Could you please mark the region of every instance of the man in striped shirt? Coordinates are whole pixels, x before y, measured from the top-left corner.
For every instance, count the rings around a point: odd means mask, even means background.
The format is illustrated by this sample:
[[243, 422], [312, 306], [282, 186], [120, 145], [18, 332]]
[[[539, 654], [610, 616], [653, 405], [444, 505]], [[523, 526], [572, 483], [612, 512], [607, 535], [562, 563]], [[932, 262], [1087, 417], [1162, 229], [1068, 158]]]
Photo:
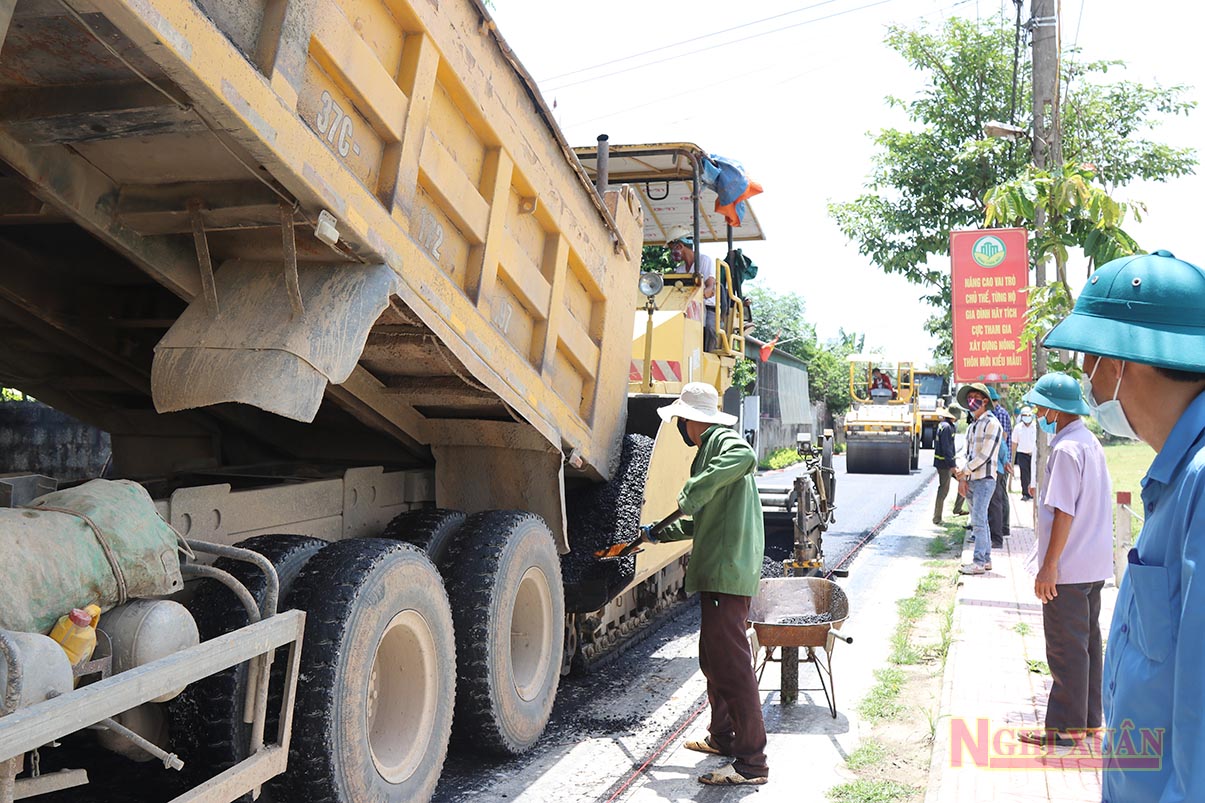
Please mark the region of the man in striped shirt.
[[992, 411], [992, 404], [987, 387], [980, 382], [961, 386], [957, 394], [959, 404], [971, 412], [973, 420], [966, 434], [965, 454], [957, 470], [960, 492], [971, 501], [971, 524], [975, 537], [973, 563], [962, 566], [961, 573], [980, 576], [991, 569], [991, 540], [988, 522], [988, 509], [996, 488], [996, 465], [1003, 438], [1003, 427]]

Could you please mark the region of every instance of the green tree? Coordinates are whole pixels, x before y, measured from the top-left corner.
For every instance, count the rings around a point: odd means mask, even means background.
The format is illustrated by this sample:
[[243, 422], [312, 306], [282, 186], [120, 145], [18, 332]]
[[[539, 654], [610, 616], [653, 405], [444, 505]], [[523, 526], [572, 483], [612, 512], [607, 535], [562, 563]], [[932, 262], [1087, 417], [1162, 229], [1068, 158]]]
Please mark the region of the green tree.
[[745, 290], [754, 311], [754, 328], [751, 334], [756, 339], [768, 342], [778, 336], [780, 345], [775, 348], [801, 359], [807, 366], [812, 399], [824, 401], [833, 415], [843, 413], [849, 406], [847, 355], [861, 350], [865, 336], [842, 331], [836, 340], [821, 344], [814, 327], [805, 320], [805, 301], [796, 293], [777, 294], [760, 285], [746, 285]]
[[641, 252], [641, 272], [670, 273], [674, 271], [675, 264], [671, 258], [669, 249], [661, 245], [644, 245]]
[[[1037, 343], [1051, 327], [1071, 310], [1074, 296], [1067, 275], [1068, 247], [1077, 245], [1088, 258], [1089, 273], [1096, 265], [1138, 252], [1138, 245], [1122, 227], [1130, 206], [1115, 201], [1098, 182], [1094, 166], [1067, 164], [1059, 171], [1039, 170], [1031, 166], [1019, 177], [989, 190], [986, 196], [985, 225], [1021, 226], [1031, 228], [1030, 255], [1035, 262], [1052, 258], [1055, 266], [1054, 280], [1044, 287], [1031, 288], [1022, 342]], [[1053, 353], [1051, 370], [1076, 370]], [[1038, 226], [1039, 211], [1044, 221]]]
[[[884, 272], [900, 274], [923, 289], [922, 299], [939, 310], [939, 320], [930, 320], [927, 330], [949, 332], [950, 282], [945, 257], [951, 230], [981, 226], [986, 217], [988, 191], [1027, 174], [1028, 149], [1000, 141], [984, 141], [983, 127], [990, 120], [1029, 119], [1030, 71], [1027, 56], [1018, 66], [1016, 88], [1013, 83], [1014, 27], [1003, 17], [981, 22], [952, 18], [939, 29], [890, 27], [886, 42], [911, 68], [926, 75], [925, 86], [913, 100], [888, 97], [889, 104], [904, 109], [913, 123], [908, 130], [884, 129], [874, 138], [878, 149], [864, 194], [851, 201], [830, 203], [829, 211], [844, 234]], [[1107, 82], [1106, 75], [1122, 67], [1120, 62], [1077, 62], [1071, 53], [1063, 64], [1064, 161], [1076, 165], [1094, 165], [1101, 185], [1117, 188], [1137, 178], [1162, 181], [1194, 172], [1197, 160], [1194, 149], [1168, 147], [1149, 138], [1152, 131], [1168, 116], [1188, 113], [1196, 104], [1186, 99], [1187, 87], [1146, 86], [1128, 81]], [[937, 362], [946, 360], [946, 342], [940, 340]], [[1065, 245], [1082, 246], [1075, 239]]]

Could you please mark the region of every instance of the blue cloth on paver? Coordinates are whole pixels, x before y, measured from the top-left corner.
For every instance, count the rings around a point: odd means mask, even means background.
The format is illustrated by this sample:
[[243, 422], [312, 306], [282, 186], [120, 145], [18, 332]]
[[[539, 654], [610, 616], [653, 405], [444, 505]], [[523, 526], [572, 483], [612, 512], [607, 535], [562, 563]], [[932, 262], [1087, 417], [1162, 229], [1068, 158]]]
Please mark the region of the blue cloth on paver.
[[[1181, 416], [1144, 478], [1142, 495], [1146, 517], [1121, 585], [1110, 630], [1104, 666], [1104, 703], [1107, 732], [1107, 769], [1102, 774], [1102, 797], [1106, 802], [1153, 801], [1205, 801], [1205, 623], [1205, 394], [1199, 395]], [[1129, 760], [1134, 752], [1143, 753], [1143, 733], [1150, 751], [1152, 737], [1162, 742], [1158, 769], [1144, 769]], [[1202, 578], [1195, 577], [1198, 566], [1203, 569]]]
[[971, 513], [970, 520], [975, 534], [973, 560], [976, 565], [985, 565], [991, 561], [991, 540], [988, 519], [988, 511], [996, 486], [996, 479], [992, 477], [968, 481]]
[[1012, 428], [1010, 416], [1006, 409], [1000, 403], [993, 404], [991, 411], [1001, 423], [1003, 430], [1002, 442], [1003, 446], [999, 451], [997, 466], [998, 472], [1002, 473], [1006, 472], [1006, 465], [1011, 462], [1011, 436]]

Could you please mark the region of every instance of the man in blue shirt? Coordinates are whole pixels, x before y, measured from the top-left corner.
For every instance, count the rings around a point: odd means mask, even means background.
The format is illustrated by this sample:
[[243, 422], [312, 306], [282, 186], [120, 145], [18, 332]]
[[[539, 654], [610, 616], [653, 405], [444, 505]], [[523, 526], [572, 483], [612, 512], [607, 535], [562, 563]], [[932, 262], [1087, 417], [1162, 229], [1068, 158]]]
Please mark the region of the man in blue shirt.
[[1103, 429], [1117, 435], [1145, 441], [1158, 453], [1141, 484], [1146, 519], [1121, 584], [1107, 644], [1103, 680], [1105, 723], [1103, 794], [1104, 801], [1205, 801], [1205, 590], [1205, 314], [1205, 270], [1159, 251], [1112, 261], [1094, 272], [1070, 315], [1050, 332], [1043, 345], [1082, 352], [1090, 389], [1089, 405]]

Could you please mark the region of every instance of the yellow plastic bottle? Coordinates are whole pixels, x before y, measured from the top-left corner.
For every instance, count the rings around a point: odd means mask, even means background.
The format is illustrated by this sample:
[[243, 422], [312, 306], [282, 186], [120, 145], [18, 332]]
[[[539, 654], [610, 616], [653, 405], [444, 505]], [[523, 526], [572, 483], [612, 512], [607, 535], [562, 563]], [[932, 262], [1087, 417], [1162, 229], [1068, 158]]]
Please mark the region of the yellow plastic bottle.
[[60, 618], [50, 633], [50, 637], [59, 643], [68, 656], [73, 668], [90, 659], [97, 643], [96, 629], [101, 610], [98, 605], [91, 604], [82, 609], [75, 609]]

